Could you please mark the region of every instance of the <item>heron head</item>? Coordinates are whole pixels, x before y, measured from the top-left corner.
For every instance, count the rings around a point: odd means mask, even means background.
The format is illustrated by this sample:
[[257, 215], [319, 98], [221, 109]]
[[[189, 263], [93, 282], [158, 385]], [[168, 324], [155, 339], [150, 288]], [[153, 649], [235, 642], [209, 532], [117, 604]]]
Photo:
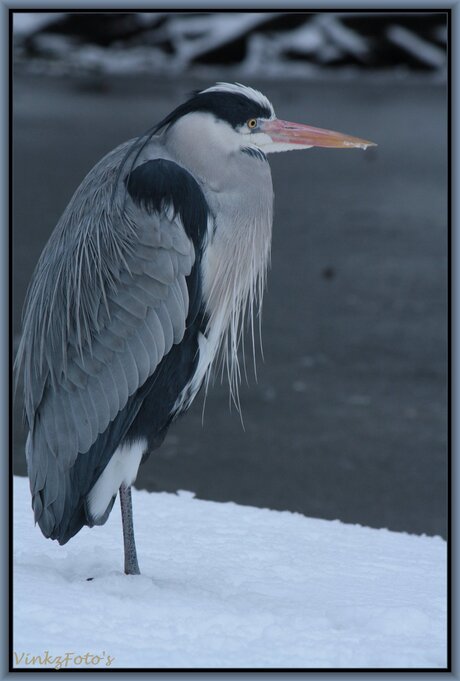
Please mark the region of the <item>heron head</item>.
[[342, 148], [358, 148], [365, 149], [369, 146], [376, 146], [372, 142], [333, 131], [322, 129], [278, 119], [268, 98], [255, 89], [236, 83], [219, 83], [207, 89], [193, 94], [191, 99], [178, 107], [158, 125], [158, 130], [174, 127], [175, 131], [181, 130], [189, 146], [198, 143], [203, 144], [204, 138], [208, 142], [207, 146], [219, 147], [229, 152], [248, 147], [255, 147], [267, 153], [304, 149], [315, 147]]

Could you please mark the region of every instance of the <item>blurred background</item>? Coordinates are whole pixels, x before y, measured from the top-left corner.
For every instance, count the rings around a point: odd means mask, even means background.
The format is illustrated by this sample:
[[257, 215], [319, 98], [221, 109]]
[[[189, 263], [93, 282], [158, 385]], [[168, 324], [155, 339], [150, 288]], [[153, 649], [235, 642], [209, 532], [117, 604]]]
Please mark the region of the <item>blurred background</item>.
[[[191, 90], [204, 88], [219, 80], [239, 81], [265, 92], [281, 118], [337, 130], [377, 142], [368, 152], [315, 149], [270, 157], [275, 190], [275, 213], [272, 264], [264, 305], [263, 326], [264, 361], [259, 357], [257, 382], [250, 368], [241, 389], [244, 429], [237, 411], [229, 409], [228, 387], [217, 378], [205, 402], [199, 396], [188, 414], [172, 427], [163, 446], [141, 467], [136, 486], [155, 491], [191, 490], [201, 498], [300, 512], [306, 515], [403, 531], [446, 536], [447, 496], [447, 15], [443, 13], [77, 13], [14, 13], [13, 36], [13, 327], [15, 349], [20, 335], [20, 317], [26, 289], [40, 252], [76, 187], [98, 159], [118, 144], [145, 131], [186, 98]], [[21, 401], [14, 405], [14, 473], [26, 475]]]

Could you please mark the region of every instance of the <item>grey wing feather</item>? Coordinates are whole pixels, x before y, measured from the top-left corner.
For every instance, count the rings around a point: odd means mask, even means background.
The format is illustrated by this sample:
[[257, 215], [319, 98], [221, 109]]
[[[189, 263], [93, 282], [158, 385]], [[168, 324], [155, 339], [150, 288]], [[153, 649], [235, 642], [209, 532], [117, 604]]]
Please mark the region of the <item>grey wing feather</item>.
[[[29, 295], [24, 321], [24, 332], [17, 360], [24, 368], [25, 404], [30, 433], [26, 449], [31, 487], [37, 521], [43, 514], [41, 525], [45, 535], [62, 515], [64, 507], [63, 495], [69, 482], [64, 473], [72, 467], [78, 455], [87, 452], [100, 434], [125, 406], [129, 397], [152, 375], [162, 358], [183, 337], [188, 310], [188, 296], [185, 278], [190, 274], [195, 258], [193, 246], [178, 218], [140, 209], [128, 197], [122, 207], [97, 211], [84, 201], [92, 183], [107, 180], [107, 163], [101, 167], [96, 166], [77, 191], [51, 238], [39, 262]], [[50, 466], [50, 455], [56, 461]]]

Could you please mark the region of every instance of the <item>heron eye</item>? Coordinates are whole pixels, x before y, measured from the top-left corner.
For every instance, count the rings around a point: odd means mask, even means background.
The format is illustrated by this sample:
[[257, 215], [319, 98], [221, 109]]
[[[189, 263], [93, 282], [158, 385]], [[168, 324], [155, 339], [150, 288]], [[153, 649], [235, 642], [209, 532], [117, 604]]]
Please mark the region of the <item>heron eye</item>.
[[247, 120], [247, 124], [248, 128], [252, 129], [256, 128], [258, 123], [257, 121], [258, 120], [254, 118]]

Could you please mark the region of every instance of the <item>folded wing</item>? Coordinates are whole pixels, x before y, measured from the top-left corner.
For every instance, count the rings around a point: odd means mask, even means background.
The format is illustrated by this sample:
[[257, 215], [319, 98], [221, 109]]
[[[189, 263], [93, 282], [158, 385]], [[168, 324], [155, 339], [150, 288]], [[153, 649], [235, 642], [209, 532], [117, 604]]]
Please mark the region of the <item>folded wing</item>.
[[[159, 160], [148, 161], [133, 171], [114, 199], [112, 195], [112, 180], [121, 150], [116, 150], [93, 169], [76, 192], [40, 259], [29, 293], [24, 319], [24, 331], [17, 359], [23, 369], [26, 416], [30, 431], [26, 449], [35, 517], [45, 535], [58, 539], [78, 505], [102, 471], [137, 413], [135, 409], [127, 410], [127, 403], [154, 373], [162, 359], [183, 337], [190, 305], [187, 281], [196, 260], [197, 235], [203, 240], [206, 227], [206, 205], [200, 188], [187, 171], [171, 161]], [[177, 191], [178, 182], [194, 195], [194, 208], [191, 215]], [[72, 471], [78, 458], [78, 471]]]

